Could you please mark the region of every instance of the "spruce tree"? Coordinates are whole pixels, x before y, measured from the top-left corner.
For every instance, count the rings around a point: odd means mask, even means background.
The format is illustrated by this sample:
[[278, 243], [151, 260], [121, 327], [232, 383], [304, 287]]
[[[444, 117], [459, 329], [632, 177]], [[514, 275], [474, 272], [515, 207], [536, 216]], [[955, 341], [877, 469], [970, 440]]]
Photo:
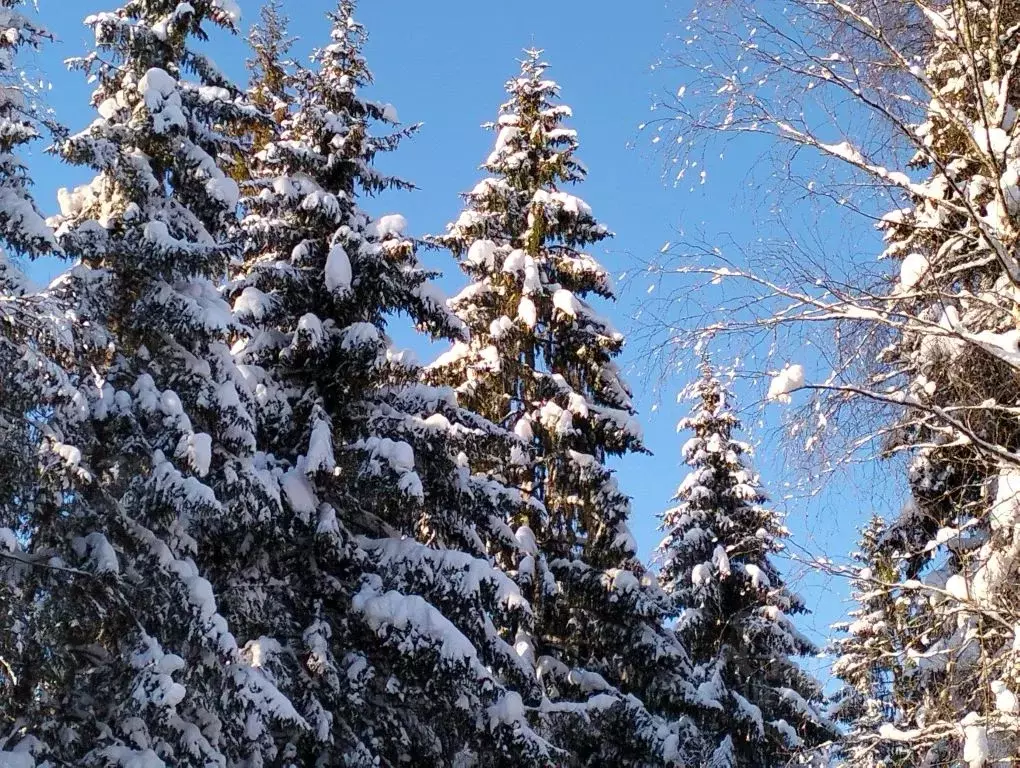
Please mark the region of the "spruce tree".
[[250, 76], [248, 90], [251, 103], [266, 113], [273, 115], [278, 125], [286, 116], [289, 99], [287, 91], [292, 65], [286, 58], [295, 40], [288, 35], [289, 18], [284, 14], [281, 0], [269, 0], [260, 11], [260, 20], [250, 31], [248, 41], [253, 54], [247, 65]]
[[713, 768], [763, 768], [788, 764], [836, 735], [835, 729], [822, 712], [823, 696], [820, 684], [796, 664], [794, 657], [817, 653], [813, 644], [796, 629], [791, 617], [806, 612], [802, 600], [788, 588], [773, 561], [788, 534], [779, 515], [769, 507], [758, 478], [746, 463], [749, 447], [734, 436], [740, 425], [727, 388], [708, 368], [693, 388], [694, 409], [678, 426], [694, 433], [681, 450], [690, 471], [677, 491], [673, 506], [661, 516], [665, 536], [657, 551], [662, 564], [658, 578], [665, 592], [673, 599], [678, 613], [675, 632], [691, 657], [699, 687], [700, 710], [697, 719], [708, 749], [704, 764]]
[[610, 232], [594, 218], [591, 207], [566, 189], [584, 179], [585, 171], [576, 157], [577, 133], [564, 125], [572, 110], [558, 101], [559, 85], [546, 78], [540, 51], [530, 50], [523, 61], [521, 73], [506, 84], [509, 99], [490, 128], [497, 135], [495, 148], [482, 167], [488, 176], [466, 195], [466, 209], [436, 242], [455, 254], [471, 283], [449, 303], [470, 330], [470, 340], [459, 342], [428, 369], [431, 380], [455, 386], [459, 403], [516, 434], [528, 447], [508, 463], [479, 462], [495, 480], [515, 485], [537, 503], [509, 518], [526, 555], [511, 570], [536, 611], [535, 629], [519, 639], [540, 680], [547, 726], [554, 739], [571, 752], [571, 764], [600, 765], [682, 764], [693, 739], [684, 711], [692, 696], [685, 651], [661, 625], [664, 597], [635, 558], [636, 543], [628, 528], [629, 502], [606, 463], [607, 459], [643, 449], [630, 393], [615, 362], [625, 340], [585, 299], [589, 296], [613, 298], [608, 272], [583, 249], [609, 238]]
[[[398, 127], [394, 109], [362, 97], [372, 78], [362, 53], [366, 32], [354, 17], [354, 2], [343, 0], [329, 17], [332, 40], [313, 55], [313, 69], [295, 71], [276, 92], [278, 125], [253, 162], [243, 201], [244, 263], [232, 276], [228, 290], [235, 311], [247, 324], [233, 351], [259, 397], [259, 442], [282, 481], [281, 508], [266, 530], [248, 536], [250, 570], [234, 575], [229, 612], [257, 642], [274, 679], [296, 705], [308, 729], [294, 727], [286, 737], [295, 765], [521, 766], [554, 764], [559, 753], [532, 729], [523, 701], [536, 699], [537, 683], [513, 643], [532, 626], [531, 609], [516, 585], [493, 562], [516, 560], [520, 545], [505, 520], [529, 503], [516, 491], [473, 471], [467, 455], [500, 460], [510, 434], [457, 406], [452, 392], [420, 384], [418, 366], [394, 347], [385, 330], [394, 315], [408, 316], [423, 330], [450, 338], [462, 335], [462, 325], [448, 311], [421, 265], [399, 214], [372, 219], [359, 206], [363, 196], [408, 185], [373, 168], [376, 154], [393, 150], [411, 130]], [[278, 58], [267, 47], [263, 65], [268, 72], [278, 66]]]
[[845, 731], [838, 745], [838, 756], [848, 764], [862, 768], [892, 768], [913, 765], [916, 754], [902, 742], [881, 743], [876, 737], [884, 724], [897, 722], [906, 702], [914, 696], [912, 671], [905, 650], [920, 623], [910, 614], [911, 601], [901, 599], [898, 586], [903, 579], [901, 562], [890, 554], [887, 540], [888, 524], [876, 515], [862, 531], [859, 548], [853, 555], [856, 564], [853, 570], [853, 599], [857, 606], [850, 612], [850, 621], [833, 627], [844, 634], [832, 643], [832, 652], [836, 657], [832, 667], [833, 674], [841, 680], [842, 686], [833, 697], [831, 711], [834, 718], [843, 725]]
[[66, 398], [72, 389], [64, 372], [70, 321], [59, 305], [33, 290], [22, 269], [22, 262], [58, 251], [53, 231], [46, 225], [30, 193], [30, 178], [19, 154], [44, 132], [32, 95], [25, 90], [21, 74], [25, 49], [38, 49], [49, 37], [22, 0], [0, 0], [0, 183], [0, 765], [30, 763], [34, 741], [14, 727], [32, 699], [35, 670], [45, 664], [51, 650], [37, 630], [47, 609], [37, 597], [41, 571], [47, 568], [46, 557], [32, 547], [41, 473], [60, 473], [60, 467], [44, 466], [37, 459], [42, 437], [38, 426], [45, 421], [46, 405]]
[[[43, 352], [52, 346], [61, 329], [53, 323], [53, 307], [38, 297], [26, 298], [31, 289], [19, 262], [53, 253], [57, 249], [54, 235], [39, 212], [30, 192], [30, 178], [18, 153], [41, 136], [41, 127], [31, 95], [26, 93], [19, 74], [23, 48], [38, 49], [49, 36], [26, 12], [26, 4], [20, 0], [0, 0], [3, 44], [0, 48], [0, 244], [0, 392], [4, 393], [0, 407], [0, 496], [6, 504], [14, 504], [32, 485], [33, 430], [28, 418], [33, 402], [44, 397], [40, 389], [48, 388], [52, 362]], [[8, 508], [0, 525], [17, 527], [15, 510]]]
[[[31, 195], [28, 171], [18, 153], [40, 137], [44, 129], [56, 126], [44, 125], [33, 95], [24, 88], [21, 57], [25, 49], [36, 50], [51, 37], [29, 14], [25, 0], [0, 0], [2, 15], [3, 43], [0, 47], [0, 165], [0, 233], [7, 253], [0, 270], [11, 270], [9, 258], [14, 255], [32, 258], [55, 252], [56, 245], [52, 231], [45, 223]], [[16, 293], [25, 286], [17, 284], [13, 275], [3, 277], [5, 294]]]
[[48, 297], [74, 312], [74, 355], [64, 368], [71, 393], [48, 404], [41, 420], [40, 479], [18, 547], [26, 576], [19, 585], [32, 647], [12, 676], [18, 680], [4, 735], [27, 764], [130, 766], [262, 765], [276, 758], [273, 732], [301, 718], [251, 656], [238, 647], [207, 574], [237, 569], [245, 528], [272, 510], [277, 493], [255, 454], [253, 398], [225, 343], [235, 320], [214, 285], [239, 250], [228, 234], [239, 192], [217, 165], [237, 148], [225, 129], [259, 118], [242, 96], [192, 44], [210, 28], [233, 29], [239, 15], [233, 0], [132, 0], [113, 12], [89, 16], [97, 50], [73, 64], [96, 83], [91, 102], [99, 114], [86, 129], [60, 142], [57, 150], [66, 162], [95, 170], [92, 182], [60, 195], [57, 242], [77, 263], [51, 287]]
[[260, 10], [259, 21], [249, 30], [248, 41], [251, 54], [246, 64], [249, 75], [247, 92], [250, 103], [272, 119], [272, 123], [250, 125], [244, 136], [232, 169], [234, 178], [241, 180], [248, 180], [253, 172], [249, 167], [253, 158], [274, 136], [272, 125], [279, 126], [287, 116], [293, 95], [288, 92], [293, 83], [293, 72], [298, 65], [288, 57], [296, 40], [288, 32], [290, 20], [285, 14], [281, 0], [268, 0]]

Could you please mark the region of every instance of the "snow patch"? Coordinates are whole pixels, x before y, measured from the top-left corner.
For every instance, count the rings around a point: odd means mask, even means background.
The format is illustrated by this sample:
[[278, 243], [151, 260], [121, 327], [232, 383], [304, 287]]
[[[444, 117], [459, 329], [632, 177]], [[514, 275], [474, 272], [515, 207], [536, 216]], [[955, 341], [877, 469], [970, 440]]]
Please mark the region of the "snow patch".
[[211, 197], [222, 204], [225, 209], [232, 211], [237, 207], [240, 196], [240, 191], [237, 182], [226, 176], [220, 176], [209, 180], [206, 184], [206, 191]]
[[901, 730], [889, 723], [883, 723], [879, 728], [879, 737], [885, 740], [902, 743], [908, 743], [920, 737], [922, 733], [921, 729]]
[[350, 289], [352, 282], [352, 266], [347, 253], [343, 246], [338, 243], [332, 246], [328, 255], [325, 267], [325, 283], [328, 290], [334, 293], [345, 293]]
[[954, 574], [946, 580], [945, 590], [956, 600], [965, 601], [969, 599], [969, 591], [967, 582], [963, 575], [959, 574]]
[[249, 285], [234, 299], [233, 310], [239, 317], [256, 321], [262, 320], [272, 309], [273, 301], [267, 294], [255, 287]]
[[576, 317], [581, 310], [581, 303], [571, 291], [564, 289], [558, 289], [553, 296], [553, 301], [554, 307], [558, 309], [566, 315], [572, 317]]
[[228, 21], [235, 26], [241, 21], [242, 15], [240, 8], [236, 0], [212, 0], [212, 7], [221, 10], [226, 16]]
[[927, 258], [923, 255], [919, 253], [910, 253], [903, 259], [900, 269], [900, 286], [902, 291], [908, 291], [914, 288], [921, 280], [930, 268], [930, 264]]
[[523, 296], [520, 301], [518, 306], [517, 317], [530, 329], [534, 329], [537, 324], [537, 310], [533, 301], [528, 296]]
[[771, 587], [770, 579], [758, 565], [748, 563], [744, 565], [744, 570], [751, 580], [752, 586], [757, 589], [767, 589]]
[[138, 89], [145, 105], [153, 120], [153, 130], [157, 133], [164, 133], [171, 128], [185, 128], [187, 124], [182, 108], [182, 103], [177, 80], [164, 70], [159, 68], [151, 68], [142, 77], [138, 84]]
[[190, 433], [186, 439], [186, 445], [184, 453], [193, 469], [201, 478], [209, 474], [212, 456], [212, 437], [206, 433]]
[[709, 584], [712, 579], [712, 570], [710, 564], [706, 563], [699, 563], [692, 568], [691, 579], [694, 586], [703, 586]]
[[405, 234], [408, 224], [406, 219], [403, 215], [397, 214], [391, 214], [380, 217], [370, 228], [370, 234], [381, 240], [391, 237], [401, 237]]
[[524, 271], [529, 258], [526, 252], [521, 249], [515, 249], [508, 254], [503, 263], [502, 272], [510, 274], [519, 274]]
[[791, 402], [790, 393], [804, 386], [804, 368], [798, 364], [788, 366], [772, 378], [767, 395], [767, 399], [785, 403]]
[[304, 470], [304, 464], [301, 460], [297, 466], [286, 473], [281, 484], [282, 491], [286, 500], [294, 511], [306, 519], [310, 519], [311, 515], [316, 511], [317, 504], [313, 489]]
[[529, 443], [533, 441], [534, 435], [530, 418], [527, 415], [520, 417], [514, 426], [514, 432], [522, 441]]
[[1002, 680], [995, 680], [990, 684], [990, 688], [995, 697], [995, 704], [998, 711], [1008, 714], [1014, 715], [1020, 712], [1020, 706], [1018, 706], [1018, 698], [1007, 686]]
[[996, 497], [991, 510], [991, 526], [993, 530], [1011, 527], [1020, 524], [1020, 472], [1012, 471], [998, 475]]
[[317, 419], [311, 431], [308, 450], [306, 456], [305, 473], [310, 474], [321, 470], [332, 471], [336, 466], [330, 424], [325, 419]]
[[964, 737], [963, 760], [967, 762], [968, 768], [984, 768], [989, 758], [989, 748], [987, 728], [981, 725], [972, 724], [964, 726]]
[[476, 240], [471, 245], [467, 254], [466, 261], [471, 265], [487, 270], [491, 270], [494, 268], [497, 249], [496, 244], [490, 240]]

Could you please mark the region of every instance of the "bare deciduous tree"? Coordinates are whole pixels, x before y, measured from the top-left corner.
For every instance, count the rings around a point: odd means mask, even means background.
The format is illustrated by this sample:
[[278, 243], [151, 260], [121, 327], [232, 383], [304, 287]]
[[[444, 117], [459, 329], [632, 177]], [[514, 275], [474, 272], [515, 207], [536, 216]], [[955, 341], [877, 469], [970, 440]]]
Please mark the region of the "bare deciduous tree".
[[[1014, 765], [1020, 723], [1016, 716], [1020, 595], [1009, 577], [1020, 554], [1020, 470], [1017, 385], [1020, 372], [1020, 137], [1016, 118], [1020, 29], [1020, 4], [1003, 0], [852, 2], [824, 0], [738, 4], [710, 1], [692, 15], [675, 61], [685, 80], [651, 127], [667, 138], [678, 177], [708, 173], [704, 163], [719, 146], [741, 137], [761, 137], [769, 148], [774, 184], [767, 197], [786, 237], [727, 250], [689, 241], [649, 268], [667, 284], [678, 281], [689, 300], [670, 295], [646, 317], [646, 339], [668, 357], [711, 341], [738, 351], [764, 350], [774, 370], [793, 344], [814, 346], [805, 367], [775, 371], [769, 396], [786, 400], [796, 388], [813, 392], [810, 404], [790, 419], [815, 444], [835, 446], [848, 458], [876, 448], [885, 456], [906, 456], [912, 502], [880, 535], [875, 550], [895, 564], [881, 580], [862, 567], [855, 573], [895, 606], [881, 631], [907, 640], [892, 654], [871, 656], [875, 674], [846, 680], [866, 697], [885, 697], [881, 721], [850, 723], [854, 765], [877, 764], [902, 743], [905, 765]], [[835, 262], [839, 235], [803, 238], [805, 227], [786, 213], [790, 205], [839, 217], [857, 237], [873, 225], [886, 241], [877, 261]], [[868, 688], [893, 668], [911, 678], [910, 686]], [[681, 330], [691, 317], [700, 320], [696, 331]], [[855, 635], [865, 645], [875, 637]]]

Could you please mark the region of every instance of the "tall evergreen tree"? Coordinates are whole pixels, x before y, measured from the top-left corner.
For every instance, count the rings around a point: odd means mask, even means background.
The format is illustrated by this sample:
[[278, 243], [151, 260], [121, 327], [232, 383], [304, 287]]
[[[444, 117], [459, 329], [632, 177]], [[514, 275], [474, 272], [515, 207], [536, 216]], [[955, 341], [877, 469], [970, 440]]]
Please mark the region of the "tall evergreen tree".
[[709, 749], [704, 765], [714, 768], [764, 768], [788, 764], [836, 735], [835, 729], [822, 712], [823, 696], [820, 684], [798, 666], [793, 657], [817, 653], [814, 645], [795, 628], [790, 616], [806, 612], [802, 600], [789, 590], [772, 560], [788, 534], [778, 514], [769, 508], [758, 478], [745, 462], [750, 448], [734, 436], [740, 421], [732, 409], [728, 389], [708, 368], [693, 388], [695, 403], [692, 416], [681, 421], [680, 428], [694, 432], [681, 451], [691, 469], [674, 498], [675, 505], [661, 516], [665, 537], [657, 550], [661, 561], [660, 582], [679, 610], [676, 632], [694, 662], [702, 706], [698, 722]]
[[41, 437], [39, 423], [43, 421], [45, 404], [65, 397], [72, 389], [63, 370], [67, 352], [68, 319], [57, 304], [32, 291], [19, 262], [56, 252], [56, 239], [39, 212], [30, 193], [30, 176], [18, 154], [41, 135], [41, 127], [31, 94], [26, 93], [20, 73], [25, 49], [38, 49], [48, 37], [21, 0], [1, 0], [0, 5], [0, 469], [0, 764], [30, 762], [33, 743], [14, 727], [33, 695], [33, 671], [44, 664], [50, 651], [35, 631], [46, 610], [37, 598], [38, 570], [46, 568], [46, 560], [31, 549], [41, 472], [58, 470], [41, 466], [37, 458]]
[[61, 195], [58, 242], [77, 264], [54, 284], [49, 297], [74, 310], [76, 355], [66, 371], [72, 394], [48, 405], [41, 424], [40, 477], [36, 500], [17, 544], [29, 575], [19, 585], [32, 622], [26, 631], [39, 654], [20, 665], [10, 727], [3, 732], [26, 761], [50, 765], [158, 766], [259, 765], [275, 758], [273, 730], [300, 717], [251, 657], [239, 649], [206, 573], [237, 568], [236, 561], [215, 563], [216, 556], [236, 558], [245, 526], [272, 510], [277, 493], [256, 458], [252, 398], [225, 342], [234, 320], [214, 285], [238, 250], [227, 234], [238, 199], [237, 186], [217, 167], [237, 146], [224, 132], [229, 126], [257, 119], [257, 114], [191, 42], [205, 38], [207, 28], [233, 29], [239, 15], [233, 0], [132, 0], [113, 12], [89, 16], [97, 50], [73, 64], [95, 82], [92, 104], [99, 114], [87, 129], [59, 143], [64, 160], [96, 171], [94, 181]]
[[250, 179], [252, 160], [274, 136], [273, 125], [279, 126], [287, 118], [293, 95], [288, 91], [292, 86], [296, 63], [288, 58], [295, 41], [288, 31], [290, 20], [285, 14], [281, 0], [269, 0], [261, 8], [258, 22], [249, 30], [248, 41], [251, 55], [246, 64], [249, 73], [248, 96], [251, 104], [273, 119], [271, 124], [257, 124], [248, 126], [232, 169], [234, 178], [241, 180]]
[[479, 462], [498, 481], [516, 485], [538, 503], [509, 519], [527, 555], [513, 566], [513, 574], [536, 610], [535, 630], [519, 640], [540, 681], [547, 724], [557, 741], [571, 751], [573, 764], [600, 765], [681, 764], [693, 737], [683, 712], [692, 695], [687, 657], [673, 636], [661, 628], [665, 597], [635, 558], [635, 541], [628, 528], [629, 503], [606, 464], [609, 457], [642, 450], [640, 433], [627, 387], [614, 360], [625, 339], [587, 303], [585, 296], [613, 297], [607, 270], [581, 249], [607, 239], [609, 232], [584, 201], [565, 190], [586, 176], [576, 157], [577, 133], [564, 125], [572, 110], [558, 101], [559, 86], [546, 78], [540, 50], [527, 51], [520, 75], [507, 82], [508, 100], [491, 129], [497, 133], [495, 148], [482, 167], [489, 175], [466, 196], [467, 208], [436, 242], [454, 253], [471, 282], [450, 304], [470, 330], [470, 340], [459, 342], [429, 368], [431, 380], [454, 385], [461, 404], [515, 433], [529, 447], [508, 463]]
[[[38, 299], [25, 300], [29, 285], [18, 262], [21, 257], [34, 258], [55, 252], [56, 246], [54, 235], [37, 209], [29, 190], [30, 180], [18, 152], [40, 137], [40, 126], [30, 96], [26, 95], [19, 73], [20, 56], [25, 48], [38, 49], [49, 35], [27, 14], [23, 0], [1, 0], [0, 5], [0, 30], [3, 34], [0, 46], [0, 244], [0, 367], [0, 392], [4, 393], [0, 408], [0, 497], [12, 505], [32, 484], [32, 429], [26, 417], [34, 399], [43, 397], [38, 388], [48, 389], [47, 377], [51, 374], [43, 350], [52, 345], [54, 328], [48, 320], [49, 308], [41, 306]], [[0, 523], [5, 526], [15, 524], [16, 511], [8, 509]]]
[[[496, 766], [553, 765], [558, 753], [530, 727], [523, 700], [536, 698], [537, 683], [514, 646], [518, 632], [531, 628], [531, 610], [518, 588], [492, 561], [514, 559], [520, 545], [505, 521], [528, 503], [520, 493], [472, 471], [467, 455], [498, 459], [508, 433], [457, 406], [451, 391], [420, 385], [417, 366], [394, 348], [385, 330], [392, 315], [407, 315], [422, 329], [451, 338], [463, 330], [432, 287], [398, 214], [373, 220], [359, 207], [360, 197], [407, 184], [372, 167], [377, 153], [393, 150], [411, 130], [398, 128], [394, 108], [362, 98], [372, 78], [362, 53], [366, 32], [354, 17], [354, 2], [343, 0], [330, 16], [331, 43], [314, 54], [312, 71], [298, 70], [273, 97], [287, 102], [271, 138], [254, 158], [252, 181], [245, 185], [244, 262], [228, 286], [235, 312], [249, 324], [234, 351], [259, 397], [259, 442], [282, 478], [281, 510], [246, 539], [250, 569], [222, 576], [232, 596], [228, 610], [255, 640], [275, 681], [296, 704], [308, 729], [296, 727], [285, 736], [295, 765], [373, 766], [377, 765]], [[278, 61], [267, 48], [263, 68], [273, 70]]]
[[287, 33], [290, 19], [284, 14], [282, 0], [269, 0], [260, 11], [260, 20], [250, 31], [248, 41], [253, 54], [247, 65], [250, 76], [248, 90], [252, 104], [274, 117], [278, 125], [286, 117], [288, 102], [287, 87], [291, 77], [290, 71], [293, 67], [287, 58], [295, 40]]

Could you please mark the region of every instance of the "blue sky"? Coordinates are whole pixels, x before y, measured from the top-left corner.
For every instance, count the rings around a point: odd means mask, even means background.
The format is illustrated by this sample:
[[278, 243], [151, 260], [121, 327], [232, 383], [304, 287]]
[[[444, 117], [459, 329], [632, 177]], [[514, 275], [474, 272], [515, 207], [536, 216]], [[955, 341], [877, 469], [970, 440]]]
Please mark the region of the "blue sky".
[[[418, 192], [387, 195], [367, 205], [374, 213], [404, 213], [414, 234], [438, 232], [460, 212], [459, 193], [472, 188], [480, 176], [476, 167], [488, 153], [493, 136], [478, 126], [494, 118], [503, 99], [502, 85], [515, 71], [523, 47], [542, 47], [575, 117], [572, 125], [580, 131], [581, 157], [591, 170], [588, 182], [578, 191], [618, 236], [596, 253], [614, 274], [633, 273], [638, 258], [651, 258], [681, 227], [749, 242], [762, 234], [760, 220], [744, 210], [755, 202], [748, 190], [747, 169], [756, 158], [751, 149], [734, 148], [705, 185], [674, 187], [663, 177], [664, 159], [637, 126], [647, 120], [657, 94], [677, 89], [676, 73], [655, 66], [671, 29], [688, 9], [684, 2], [595, 0], [573, 3], [552, 3], [530, 0], [499, 4], [467, 0], [366, 0], [359, 15], [372, 36], [366, 53], [377, 82], [370, 96], [395, 105], [404, 122], [424, 122], [421, 133], [386, 161], [386, 168], [418, 184]], [[641, 349], [631, 346], [624, 361], [638, 400], [652, 457], [628, 457], [618, 464], [621, 487], [634, 498], [633, 528], [645, 554], [658, 542], [654, 516], [665, 506], [682, 476], [675, 424], [687, 407], [675, 405], [675, 394], [694, 372], [681, 372], [659, 392]], [[33, 67], [54, 84], [48, 100], [60, 119], [74, 130], [84, 127], [93, 116], [88, 104], [89, 88], [79, 73], [66, 73], [62, 60], [88, 51], [92, 36], [80, 21], [87, 13], [114, 8], [114, 0], [39, 0], [43, 21], [59, 40], [33, 59]], [[855, 527], [872, 509], [844, 482], [832, 485], [809, 503], [792, 503], [786, 508], [795, 540], [812, 551], [840, 557], [852, 547]], [[817, 640], [845, 609], [845, 585], [785, 564], [815, 615], [801, 623]], [[775, 445], [776, 408], [759, 411], [752, 401], [761, 394], [749, 392], [747, 419], [767, 438], [756, 461], [774, 498], [782, 498], [785, 483], [798, 481], [797, 470], [785, 468]], [[322, 16], [334, 3], [325, 0], [289, 0], [299, 57], [324, 41], [329, 30]], [[40, 206], [51, 212], [57, 187], [81, 183], [88, 175], [63, 167], [37, 151], [31, 158]], [[624, 280], [619, 303], [608, 310], [617, 326], [626, 331], [648, 295], [640, 279]], [[240, 81], [244, 76], [245, 50], [241, 39], [217, 35], [210, 48], [219, 66]], [[441, 285], [451, 294], [462, 284], [456, 265], [443, 253], [426, 253], [426, 261], [446, 274]], [[245, 28], [257, 16], [258, 0], [241, 0]], [[49, 263], [34, 267], [36, 279], [47, 279], [60, 266]], [[429, 356], [428, 346], [418, 343], [421, 356]]]

